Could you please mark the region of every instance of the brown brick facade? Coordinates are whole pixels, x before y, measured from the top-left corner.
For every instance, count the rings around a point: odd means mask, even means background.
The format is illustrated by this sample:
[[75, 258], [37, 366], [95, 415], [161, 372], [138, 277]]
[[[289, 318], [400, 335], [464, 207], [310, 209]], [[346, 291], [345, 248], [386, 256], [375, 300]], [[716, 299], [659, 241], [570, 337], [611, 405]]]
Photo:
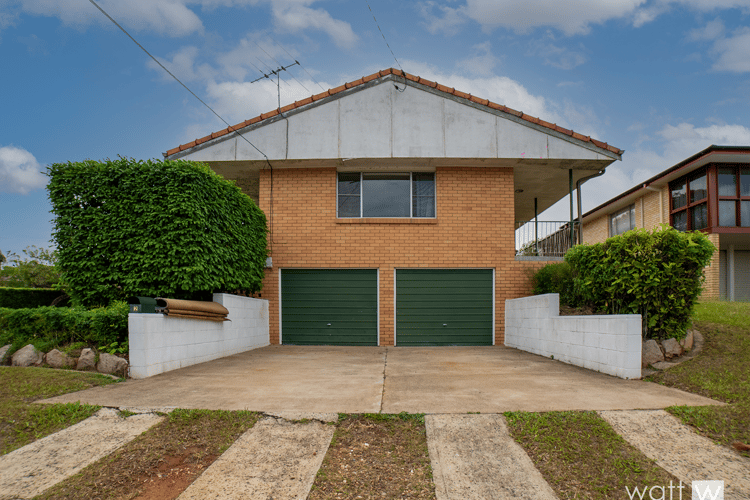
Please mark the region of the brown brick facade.
[[514, 181], [512, 168], [437, 168], [435, 180], [437, 215], [435, 219], [336, 219], [336, 168], [291, 168], [273, 170], [273, 210], [271, 210], [271, 171], [261, 171], [259, 193], [260, 207], [267, 215], [272, 232], [270, 242], [273, 268], [266, 270], [262, 297], [269, 300], [271, 343], [279, 344], [279, 268], [369, 268], [379, 270], [379, 313], [380, 345], [394, 345], [394, 270], [400, 268], [495, 268], [495, 344], [502, 345], [504, 338], [504, 300], [529, 294], [528, 269], [540, 267], [545, 262], [516, 261], [514, 235]]

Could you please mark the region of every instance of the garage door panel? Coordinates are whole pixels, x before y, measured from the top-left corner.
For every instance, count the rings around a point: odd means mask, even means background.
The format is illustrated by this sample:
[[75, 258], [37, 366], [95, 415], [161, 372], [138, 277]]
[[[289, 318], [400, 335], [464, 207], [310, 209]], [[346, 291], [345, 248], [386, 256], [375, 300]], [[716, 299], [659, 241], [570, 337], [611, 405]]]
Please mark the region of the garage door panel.
[[442, 269], [416, 269], [412, 270], [396, 270], [396, 343], [401, 346], [416, 345], [492, 345], [493, 311], [493, 279], [492, 270]]
[[298, 345], [377, 345], [377, 275], [375, 270], [341, 269], [308, 269], [300, 270], [281, 270], [282, 343]]

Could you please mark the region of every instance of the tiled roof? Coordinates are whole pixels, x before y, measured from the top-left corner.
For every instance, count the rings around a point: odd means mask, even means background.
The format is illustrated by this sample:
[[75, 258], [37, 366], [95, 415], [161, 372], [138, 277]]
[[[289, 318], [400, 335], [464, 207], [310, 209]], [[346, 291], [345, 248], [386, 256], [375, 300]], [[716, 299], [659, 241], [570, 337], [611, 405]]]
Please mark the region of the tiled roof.
[[572, 137], [582, 141], [591, 143], [600, 148], [621, 155], [624, 151], [608, 144], [578, 133], [491, 101], [477, 97], [423, 78], [395, 69], [389, 68], [318, 94], [255, 117], [167, 151], [166, 156], [170, 156], [194, 147], [213, 139], [218, 138], [275, 116], [306, 105], [385, 76], [390, 75], [402, 76], [406, 79], [432, 88], [437, 90], [517, 117], [527, 121]]

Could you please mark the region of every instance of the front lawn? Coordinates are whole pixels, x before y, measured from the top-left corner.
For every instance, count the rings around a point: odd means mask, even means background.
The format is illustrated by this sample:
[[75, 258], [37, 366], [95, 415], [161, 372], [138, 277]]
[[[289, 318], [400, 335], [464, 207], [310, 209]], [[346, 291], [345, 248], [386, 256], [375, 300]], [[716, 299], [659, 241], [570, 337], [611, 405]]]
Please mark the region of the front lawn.
[[[726, 406], [696, 407], [671, 407], [666, 410], [678, 417], [685, 423], [694, 427], [699, 433], [725, 445], [738, 442], [750, 445], [750, 303], [707, 301], [697, 304], [694, 314], [695, 326], [705, 339], [703, 351], [698, 356], [675, 367], [652, 375], [648, 380], [702, 395], [728, 403]], [[746, 456], [750, 457], [750, 452], [742, 452]]]

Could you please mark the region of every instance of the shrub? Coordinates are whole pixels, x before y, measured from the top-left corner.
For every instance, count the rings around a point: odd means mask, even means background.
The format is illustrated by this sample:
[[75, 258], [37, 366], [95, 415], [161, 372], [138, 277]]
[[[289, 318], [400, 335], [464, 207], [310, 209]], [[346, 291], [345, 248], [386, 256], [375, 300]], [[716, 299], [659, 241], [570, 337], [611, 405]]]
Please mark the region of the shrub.
[[624, 234], [607, 239], [604, 243], [574, 246], [564, 258], [572, 266], [575, 293], [585, 303], [597, 310], [603, 310], [611, 314], [642, 314], [644, 337], [661, 339], [673, 337], [683, 338], [704, 279], [703, 272], [715, 250], [713, 244], [701, 232], [681, 232], [665, 225], [661, 230], [651, 232], [641, 229], [629, 231]]
[[48, 188], [55, 218], [53, 235], [57, 244], [58, 264], [73, 302], [87, 306], [103, 305], [132, 296], [165, 296], [188, 299], [205, 297], [213, 292], [230, 291], [256, 292], [261, 289], [266, 256], [266, 218], [256, 204], [230, 181], [224, 179], [202, 164], [185, 161], [139, 161], [122, 158], [113, 161], [54, 164], [47, 169], [51, 179]]
[[87, 310], [79, 307], [75, 308], [40, 307], [32, 309], [0, 309], [0, 345], [13, 344], [13, 351], [29, 343], [44, 351], [60, 345], [76, 342], [82, 342], [92, 346], [108, 345], [114, 342], [124, 343], [128, 337], [128, 303], [116, 302], [109, 306]]
[[13, 309], [24, 308], [34, 308], [42, 306], [50, 306], [54, 300], [64, 295], [64, 292], [55, 289], [39, 288], [0, 288], [0, 308], [9, 308]]
[[12, 252], [8, 254], [8, 260], [11, 265], [6, 265], [0, 272], [0, 276], [6, 279], [0, 280], [0, 286], [23, 288], [51, 288], [59, 283], [59, 272], [56, 266], [56, 252], [43, 247], [39, 248], [32, 244], [22, 251], [23, 257]]
[[536, 295], [552, 293], [558, 293], [560, 297], [560, 303], [569, 306], [575, 306], [577, 302], [574, 292], [574, 286], [571, 266], [566, 262], [560, 262], [546, 265], [535, 272], [531, 277], [532, 287], [532, 293]]

